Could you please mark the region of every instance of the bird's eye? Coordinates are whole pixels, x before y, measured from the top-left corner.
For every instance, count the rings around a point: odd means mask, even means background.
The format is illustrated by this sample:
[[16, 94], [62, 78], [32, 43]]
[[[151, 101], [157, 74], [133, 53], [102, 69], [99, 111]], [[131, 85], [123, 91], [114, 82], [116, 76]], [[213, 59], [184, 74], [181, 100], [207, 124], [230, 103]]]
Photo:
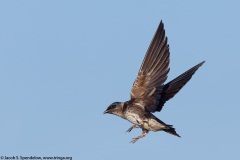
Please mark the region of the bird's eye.
[[115, 105], [111, 105], [110, 108], [115, 108], [117, 106]]

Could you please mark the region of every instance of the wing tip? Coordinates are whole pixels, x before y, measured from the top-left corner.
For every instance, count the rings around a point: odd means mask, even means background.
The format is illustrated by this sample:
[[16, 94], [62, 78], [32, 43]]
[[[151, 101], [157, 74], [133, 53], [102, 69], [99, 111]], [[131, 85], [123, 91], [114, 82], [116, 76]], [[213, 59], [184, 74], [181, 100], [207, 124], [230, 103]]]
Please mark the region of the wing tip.
[[205, 63], [205, 61], [203, 61], [201, 62], [194, 67], [192, 68], [197, 68], [197, 69]]
[[200, 63], [198, 64], [203, 65], [205, 62], [205, 60]]
[[161, 20], [159, 24], [159, 27], [157, 28], [160, 28], [164, 29], [164, 24], [162, 20]]

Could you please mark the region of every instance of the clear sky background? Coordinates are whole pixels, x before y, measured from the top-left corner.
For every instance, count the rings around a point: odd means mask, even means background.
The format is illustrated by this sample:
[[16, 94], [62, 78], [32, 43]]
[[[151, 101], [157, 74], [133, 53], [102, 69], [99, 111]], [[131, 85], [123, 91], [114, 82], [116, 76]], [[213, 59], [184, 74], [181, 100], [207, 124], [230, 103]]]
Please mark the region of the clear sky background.
[[[239, 1], [222, 1], [216, 0], [206, 1], [145, 1], [141, 0], [123, 1], [80, 1], [74, 0], [68, 1], [54, 0], [2, 1], [0, 3], [0, 129], [0, 155], [7, 156], [70, 156], [77, 160], [93, 160], [100, 159], [104, 160], [157, 159], [170, 160], [181, 159], [188, 160], [216, 159], [220, 160], [233, 159], [239, 159], [240, 137], [239, 117], [240, 111], [239, 93], [240, 69], [240, 18]], [[149, 44], [161, 19], [165, 23], [166, 34], [169, 39], [171, 57], [169, 81], [201, 61], [207, 61], [197, 72], [188, 84], [170, 101], [166, 103], [162, 112], [154, 114], [166, 123], [173, 124], [182, 139], [163, 132], [151, 132], [144, 138], [134, 144], [130, 144], [131, 139], [141, 134], [141, 130], [137, 129], [128, 134], [124, 132], [132, 125], [127, 121], [112, 115], [103, 115], [103, 111], [114, 101], [129, 101], [131, 88]]]

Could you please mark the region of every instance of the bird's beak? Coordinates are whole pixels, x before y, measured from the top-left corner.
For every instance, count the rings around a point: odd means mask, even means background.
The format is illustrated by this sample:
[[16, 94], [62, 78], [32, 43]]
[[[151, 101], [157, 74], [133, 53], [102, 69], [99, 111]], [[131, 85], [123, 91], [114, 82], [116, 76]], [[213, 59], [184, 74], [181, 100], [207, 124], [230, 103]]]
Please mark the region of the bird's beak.
[[107, 110], [102, 113], [105, 114], [109, 112]]

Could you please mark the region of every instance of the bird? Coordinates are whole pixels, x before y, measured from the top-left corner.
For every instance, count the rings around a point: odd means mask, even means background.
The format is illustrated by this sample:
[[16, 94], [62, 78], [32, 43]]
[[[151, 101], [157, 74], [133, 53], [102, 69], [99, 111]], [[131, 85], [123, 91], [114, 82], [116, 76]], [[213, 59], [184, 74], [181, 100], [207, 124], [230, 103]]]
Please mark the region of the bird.
[[169, 65], [170, 61], [170, 51], [167, 37], [165, 34], [164, 24], [161, 20], [146, 53], [138, 73], [137, 77], [134, 82], [132, 87], [130, 96], [130, 100], [123, 102], [115, 102], [108, 106], [104, 113], [111, 114], [115, 115], [127, 120], [133, 124], [126, 132], [131, 132], [135, 128], [142, 128], [142, 134], [137, 137], [132, 139], [131, 143], [134, 143], [140, 139], [144, 137], [151, 131], [155, 132], [160, 131], [164, 131], [175, 136], [180, 137], [173, 126], [165, 123], [156, 117], [153, 113], [156, 112], [160, 112], [167, 101], [174, 97], [191, 78], [198, 69], [206, 61], [203, 61], [169, 82], [164, 84], [168, 76], [170, 69]]

